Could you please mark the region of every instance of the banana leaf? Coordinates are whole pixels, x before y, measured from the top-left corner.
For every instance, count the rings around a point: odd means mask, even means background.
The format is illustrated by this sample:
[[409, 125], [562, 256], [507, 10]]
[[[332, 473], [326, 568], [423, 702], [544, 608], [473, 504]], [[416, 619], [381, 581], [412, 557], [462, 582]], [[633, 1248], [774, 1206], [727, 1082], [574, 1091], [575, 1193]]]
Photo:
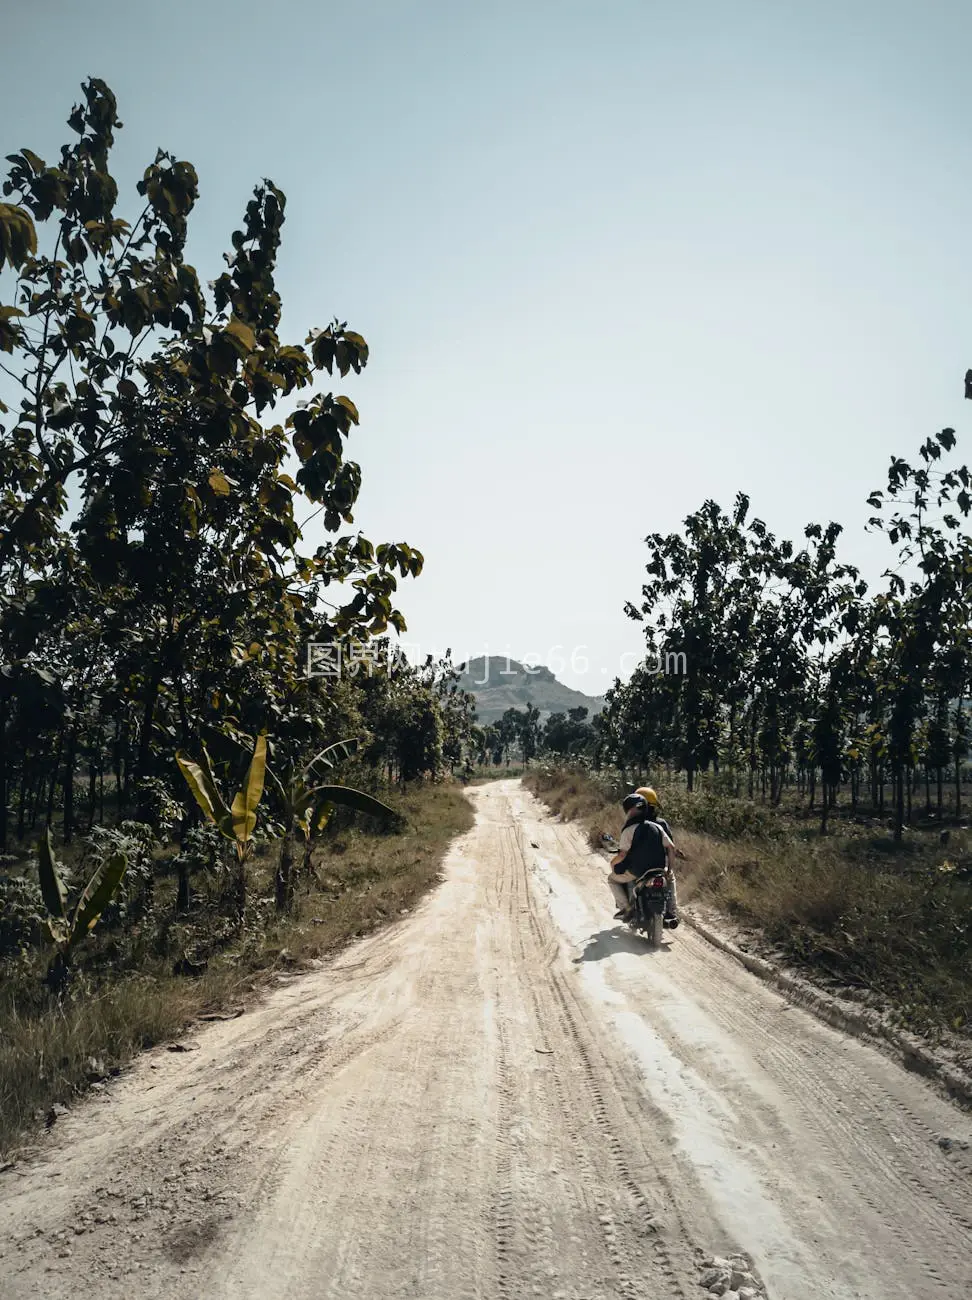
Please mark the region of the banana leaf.
[[38, 869], [39, 881], [43, 899], [46, 908], [51, 917], [61, 921], [66, 921], [67, 892], [58, 870], [51, 842], [49, 826], [38, 844]]
[[117, 852], [103, 862], [87, 884], [75, 911], [71, 937], [73, 943], [93, 928], [104, 909], [112, 899], [127, 869], [128, 861], [125, 853]]

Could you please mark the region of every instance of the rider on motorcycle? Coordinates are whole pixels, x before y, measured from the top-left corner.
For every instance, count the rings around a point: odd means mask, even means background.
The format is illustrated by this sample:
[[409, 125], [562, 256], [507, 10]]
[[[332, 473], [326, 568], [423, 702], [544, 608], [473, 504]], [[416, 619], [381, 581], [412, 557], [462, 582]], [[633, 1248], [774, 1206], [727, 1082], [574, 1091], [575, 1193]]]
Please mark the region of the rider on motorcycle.
[[[647, 819], [653, 821], [660, 826], [674, 843], [674, 836], [667, 820], [658, 815], [659, 800], [656, 792], [650, 787], [639, 787], [634, 793], [643, 797], [647, 806]], [[677, 906], [677, 888], [675, 874], [670, 862], [669, 867], [670, 886], [666, 897], [666, 922], [672, 929], [678, 925]], [[673, 856], [684, 860], [685, 854], [675, 846]]]
[[621, 802], [626, 819], [620, 838], [618, 851], [611, 861], [612, 872], [607, 879], [618, 906], [615, 919], [627, 919], [631, 909], [631, 898], [628, 886], [632, 884], [655, 865], [665, 865], [671, 879], [671, 863], [676, 849], [669, 835], [656, 820], [649, 817], [649, 804], [640, 793], [631, 793]]

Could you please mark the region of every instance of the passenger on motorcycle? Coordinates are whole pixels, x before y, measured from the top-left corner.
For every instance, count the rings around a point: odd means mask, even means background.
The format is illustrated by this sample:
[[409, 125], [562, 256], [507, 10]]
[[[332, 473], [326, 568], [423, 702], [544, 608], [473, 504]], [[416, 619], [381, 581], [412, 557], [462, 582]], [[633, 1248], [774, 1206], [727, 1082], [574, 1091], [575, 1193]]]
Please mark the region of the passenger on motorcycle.
[[630, 913], [631, 901], [629, 886], [654, 867], [666, 867], [671, 880], [671, 864], [674, 853], [674, 845], [671, 838], [658, 822], [649, 818], [647, 802], [642, 795], [634, 793], [625, 797], [622, 804], [626, 819], [620, 838], [618, 851], [611, 861], [612, 872], [607, 878], [618, 908], [614, 919], [627, 919]]
[[[667, 820], [658, 815], [659, 799], [653, 788], [649, 787], [639, 787], [634, 793], [643, 797], [647, 805], [647, 819], [654, 822], [662, 828], [672, 841], [674, 846], [674, 836]], [[674, 871], [670, 864], [670, 885], [667, 897], [666, 923], [672, 928], [678, 926], [677, 903], [677, 885]], [[684, 859], [685, 854], [675, 846], [672, 857]]]

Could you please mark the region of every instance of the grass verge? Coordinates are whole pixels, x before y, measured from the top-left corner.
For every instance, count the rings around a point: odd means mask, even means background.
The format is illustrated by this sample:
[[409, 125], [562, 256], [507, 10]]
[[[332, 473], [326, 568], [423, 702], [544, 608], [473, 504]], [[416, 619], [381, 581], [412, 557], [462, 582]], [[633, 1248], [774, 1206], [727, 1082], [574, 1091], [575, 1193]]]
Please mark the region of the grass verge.
[[[806, 825], [800, 831], [768, 810], [708, 794], [693, 802], [695, 796], [657, 786], [664, 810], [688, 859], [679, 865], [680, 898], [702, 897], [734, 919], [757, 928], [784, 959], [831, 985], [875, 995], [892, 1008], [902, 1026], [927, 1034], [945, 1030], [972, 1036], [972, 881], [951, 868], [969, 858], [968, 832], [955, 834], [948, 848], [950, 861], [945, 863], [937, 832], [917, 835], [896, 850], [887, 837], [845, 826], [823, 839]], [[582, 824], [593, 847], [600, 847], [602, 833], [618, 834], [622, 818], [618, 802], [623, 788], [612, 778], [564, 768], [538, 768], [524, 776], [524, 783], [559, 816]], [[683, 828], [700, 825], [720, 827], [722, 834]]]
[[20, 961], [0, 967], [0, 1153], [9, 1154], [53, 1103], [64, 1103], [112, 1073], [143, 1048], [179, 1035], [199, 1016], [224, 1010], [255, 990], [265, 973], [307, 962], [401, 915], [435, 883], [451, 839], [471, 827], [474, 813], [458, 785], [422, 785], [395, 802], [408, 819], [407, 829], [397, 834], [369, 834], [353, 827], [326, 841], [315, 856], [315, 873], [305, 883], [293, 916], [275, 917], [270, 899], [275, 858], [271, 850], [255, 860], [251, 868], [252, 922], [237, 942], [214, 954], [196, 977], [173, 973], [172, 951], [147, 945], [136, 968], [118, 972], [99, 964], [63, 1002], [53, 1001], [40, 983], [49, 953], [34, 949]]

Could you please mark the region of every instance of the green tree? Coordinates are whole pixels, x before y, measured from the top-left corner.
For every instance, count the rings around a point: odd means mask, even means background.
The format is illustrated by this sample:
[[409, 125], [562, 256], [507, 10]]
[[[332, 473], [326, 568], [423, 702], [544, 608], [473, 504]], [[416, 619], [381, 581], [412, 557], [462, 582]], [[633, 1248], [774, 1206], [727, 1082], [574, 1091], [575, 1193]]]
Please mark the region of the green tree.
[[[279, 338], [281, 304], [274, 277], [287, 200], [270, 180], [257, 186], [226, 256], [227, 267], [205, 293], [184, 249], [199, 185], [193, 165], [161, 151], [138, 184], [141, 210], [132, 222], [118, 214], [118, 188], [108, 165], [119, 123], [114, 96], [104, 82], [92, 79], [68, 121], [75, 138], [51, 166], [28, 148], [11, 155], [0, 224], [0, 351], [19, 406], [0, 410], [0, 809], [0, 842], [5, 842], [8, 795], [16, 782], [21, 824], [27, 807], [39, 808], [52, 761], [59, 770], [67, 839], [74, 827], [77, 763], [89, 761], [89, 819], [106, 770], [113, 774], [122, 800], [145, 778], [164, 776], [173, 744], [190, 746], [210, 723], [234, 715], [253, 731], [287, 722], [296, 695], [315, 696], [312, 715], [327, 711], [325, 685], [301, 685], [303, 647], [309, 640], [362, 639], [405, 624], [392, 602], [399, 577], [418, 575], [423, 557], [406, 543], [375, 544], [349, 531], [362, 476], [345, 448], [359, 415], [349, 397], [317, 392], [301, 402], [282, 425], [266, 420], [279, 400], [311, 387], [320, 372], [360, 372], [369, 359], [365, 339], [336, 320], [298, 345]], [[39, 691], [50, 713], [49, 730], [23, 751], [15, 740]], [[311, 551], [304, 546], [297, 510], [316, 516], [332, 538]]]

